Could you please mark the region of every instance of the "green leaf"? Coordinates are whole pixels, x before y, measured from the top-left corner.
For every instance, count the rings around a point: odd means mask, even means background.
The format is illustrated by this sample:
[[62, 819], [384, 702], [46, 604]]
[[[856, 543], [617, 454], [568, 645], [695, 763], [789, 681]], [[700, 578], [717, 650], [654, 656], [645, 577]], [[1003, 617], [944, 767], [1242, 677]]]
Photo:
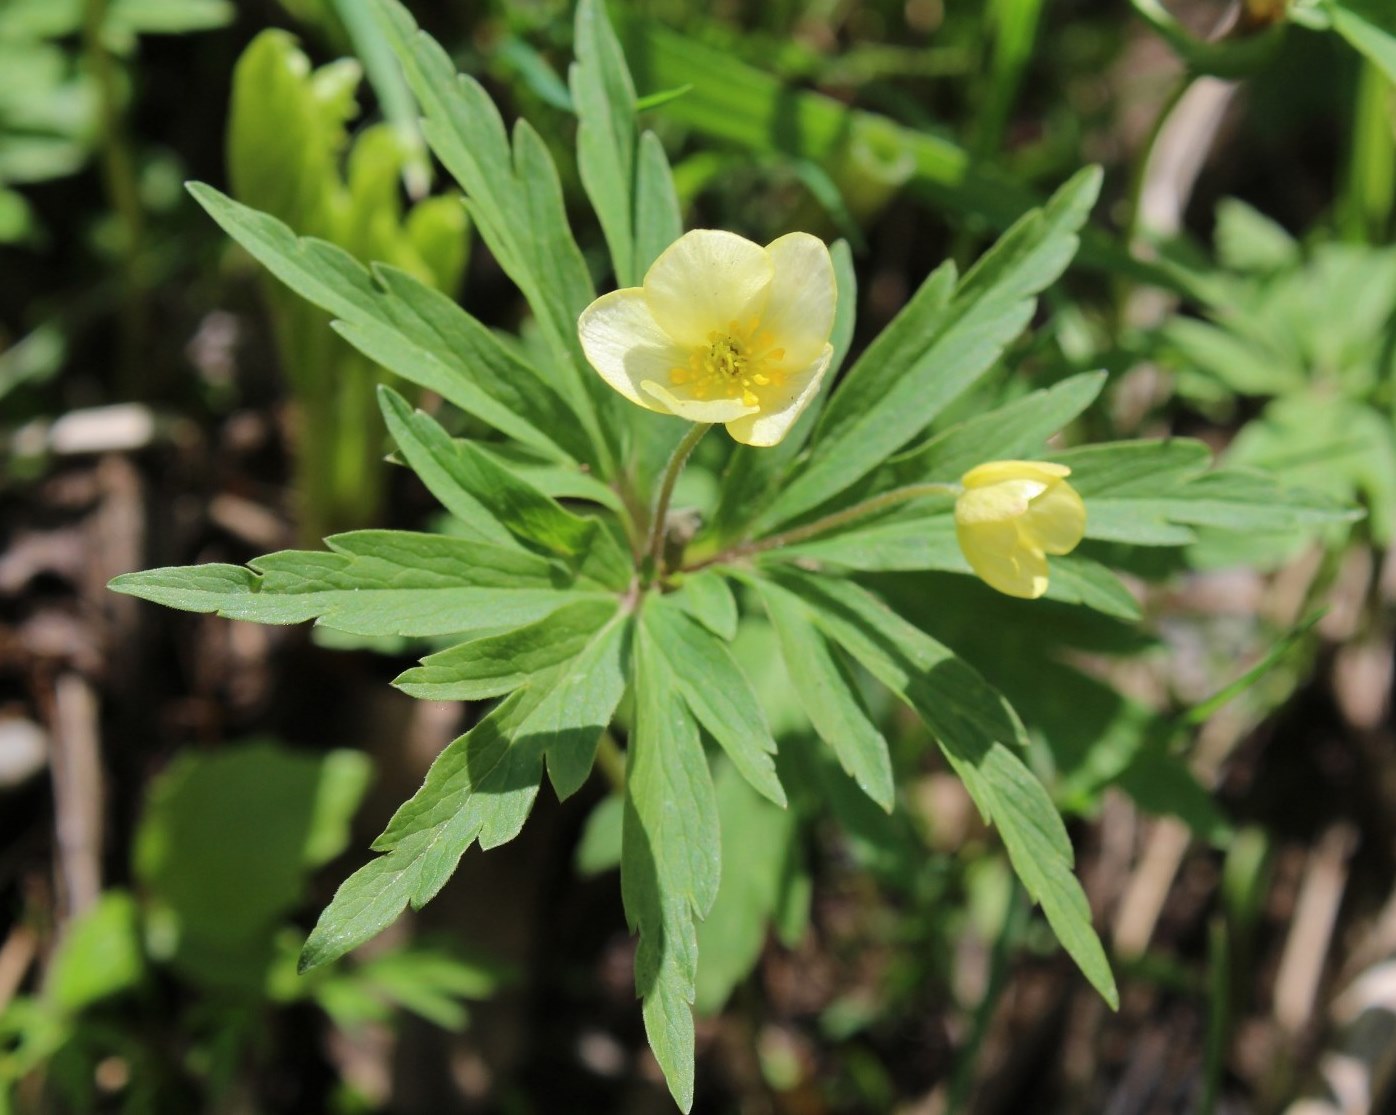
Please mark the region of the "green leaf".
[[965, 472], [980, 464], [997, 460], [1031, 459], [1042, 455], [1047, 439], [1057, 433], [1088, 408], [1104, 386], [1107, 376], [1103, 371], [1077, 375], [1046, 389], [1033, 392], [998, 408], [966, 420], [932, 437], [924, 445], [890, 459], [858, 488], [860, 500], [882, 491], [913, 484], [958, 481]]
[[694, 1025], [691, 1007], [696, 994], [697, 944], [694, 917], [705, 917], [716, 899], [720, 870], [720, 832], [714, 788], [697, 726], [681, 698], [678, 678], [642, 621], [636, 636], [636, 720], [628, 751], [621, 879], [627, 921], [640, 936], [635, 961], [635, 988], [642, 999], [646, 1034], [676, 1102], [685, 1113], [692, 1107], [694, 1080]]
[[355, 52], [362, 61], [378, 101], [404, 154], [404, 180], [409, 193], [416, 197], [425, 193], [431, 182], [432, 169], [418, 124], [415, 107], [401, 72], [376, 21], [376, 12], [363, 0], [333, 0], [334, 7], [350, 37]]
[[133, 896], [121, 889], [103, 892], [94, 905], [85, 911], [68, 926], [50, 963], [46, 990], [54, 1005], [65, 1013], [76, 1014], [104, 999], [135, 987], [144, 976], [145, 964], [141, 935], [140, 910]]
[[[573, 791], [580, 782], [576, 771], [589, 765], [600, 736], [608, 725], [625, 688], [629, 623], [615, 622], [600, 628], [574, 658], [534, 675], [463, 736], [449, 744], [433, 764], [421, 789], [401, 806], [372, 848], [384, 853], [353, 874], [336, 893], [308, 938], [299, 963], [302, 972], [331, 961], [375, 936], [410, 906], [418, 909], [441, 889], [472, 842], [487, 850], [512, 839], [520, 831], [537, 796], [544, 754], [559, 795]], [[551, 773], [555, 762], [567, 778]]]
[[[900, 515], [784, 548], [764, 556], [763, 563], [782, 561], [821, 562], [858, 572], [883, 572], [936, 570], [974, 576], [956, 538], [954, 520], [948, 505], [936, 511], [937, 505], [948, 504], [948, 497], [931, 497], [918, 505], [908, 504], [904, 517]], [[1076, 553], [1066, 557], [1052, 557], [1046, 598], [1085, 606], [1109, 615], [1136, 621], [1140, 616], [1139, 607], [1130, 593], [1107, 568]]]
[[800, 680], [800, 696], [816, 733], [834, 752], [843, 768], [865, 793], [890, 814], [895, 802], [895, 786], [887, 742], [871, 718], [849, 667], [815, 624], [814, 616], [801, 598], [768, 582], [756, 582], [762, 602], [776, 632], [789, 675]]
[[1209, 526], [1233, 532], [1280, 532], [1349, 520], [1361, 514], [1341, 507], [1322, 494], [1284, 488], [1266, 474], [1235, 469], [1206, 471], [1212, 455], [1205, 445], [1190, 438], [1096, 444], [1054, 454], [1050, 458], [1073, 469], [1070, 481], [1087, 504], [1087, 538], [1157, 546], [1186, 545], [1195, 538], [1190, 526]]
[[351, 343], [404, 378], [434, 392], [498, 430], [552, 456], [589, 460], [585, 441], [576, 446], [566, 432], [576, 424], [569, 408], [533, 369], [500, 344], [491, 333], [444, 296], [396, 269], [381, 267], [371, 272], [344, 250], [323, 240], [299, 238], [281, 221], [247, 207], [200, 183], [188, 186], [191, 193], [223, 229], [291, 289], [339, 319], [337, 330]]
[[301, 903], [310, 871], [340, 853], [348, 842], [350, 822], [371, 778], [370, 763], [361, 753], [340, 750], [323, 755], [289, 750], [273, 743], [257, 743], [209, 753], [184, 755], [154, 783], [135, 841], [132, 864], [145, 892], [177, 928], [176, 959], [182, 969], [204, 984], [226, 987], [263, 973], [272, 955], [273, 939], [284, 918]]
[[1381, 68], [1389, 81], [1396, 82], [1396, 14], [1384, 0], [1327, 0], [1326, 7], [1331, 15], [1334, 29], [1356, 49]]
[[648, 633], [653, 654], [663, 659], [675, 678], [673, 683], [688, 707], [728, 755], [735, 766], [760, 794], [780, 806], [786, 805], [785, 793], [776, 775], [773, 757], [777, 748], [751, 684], [721, 638], [691, 618], [685, 609], [665, 596], [647, 602], [640, 623]]
[[584, 188], [599, 219], [612, 258], [618, 287], [636, 286], [643, 273], [636, 270], [635, 229], [632, 224], [636, 215], [636, 166], [635, 87], [601, 0], [581, 0], [576, 7], [574, 42], [576, 61], [570, 69], [571, 98], [578, 118], [577, 143], [578, 167]]
[[[471, 442], [451, 439], [428, 415], [416, 410], [389, 387], [379, 387], [380, 405], [391, 428], [405, 432], [408, 446], [418, 442], [429, 447], [423, 479], [446, 503], [445, 495], [469, 512], [458, 496], [463, 492], [521, 543], [578, 563], [586, 578], [606, 587], [624, 589], [628, 584], [634, 565], [601, 520], [574, 515]], [[484, 529], [478, 517], [466, 521], [478, 531]]]
[[685, 577], [679, 590], [671, 596], [690, 616], [720, 638], [729, 642], [736, 636], [739, 619], [737, 602], [725, 578], [716, 570], [709, 570]]
[[793, 811], [776, 808], [756, 794], [730, 763], [723, 763], [714, 776], [720, 830], [722, 883], [711, 909], [697, 928], [698, 964], [695, 1007], [700, 1015], [713, 1015], [722, 1009], [736, 984], [746, 977], [756, 964], [784, 895], [791, 862], [795, 857], [796, 818]]
[[786, 487], [763, 523], [773, 525], [789, 520], [843, 492], [927, 427], [947, 405], [974, 384], [993, 364], [1030, 321], [1038, 294], [1061, 275], [1077, 250], [1079, 232], [1099, 191], [1100, 170], [1092, 168], [1078, 174], [1043, 208], [1021, 219], [956, 286], [953, 266], [942, 265], [846, 375], [826, 406], [814, 433], [809, 466]]
[[1091, 925], [1089, 904], [1072, 871], [1074, 855], [1066, 830], [1046, 790], [1018, 756], [1017, 749], [1023, 742], [1022, 728], [1006, 702], [975, 671], [929, 635], [903, 620], [858, 585], [783, 571], [777, 583], [800, 596], [809, 604], [821, 628], [921, 717], [980, 809], [997, 826], [1015, 870], [1030, 894], [1041, 906], [1058, 938], [1086, 976], [1112, 1007], [1118, 1006], [1118, 995], [1105, 953]]
[[328, 552], [283, 551], [254, 560], [247, 568], [221, 564], [157, 569], [118, 576], [109, 584], [110, 589], [174, 608], [269, 624], [291, 624], [316, 619], [319, 624], [359, 635], [440, 635], [517, 626], [530, 622], [583, 594], [563, 591], [567, 583], [558, 564], [526, 551], [448, 537], [407, 532], [361, 531], [327, 538]]
[[531, 676], [578, 656], [601, 629], [618, 620], [618, 602], [613, 598], [570, 602], [534, 623], [497, 635], [486, 636], [425, 657], [420, 666], [406, 670], [392, 683], [410, 696], [427, 700], [478, 700], [501, 696], [527, 683]]
[[522, 291], [538, 321], [553, 356], [552, 368], [560, 393], [568, 399], [601, 458], [597, 465], [602, 476], [610, 477], [619, 452], [620, 422], [601, 420], [619, 412], [618, 399], [585, 362], [576, 330], [577, 317], [596, 295], [585, 262], [568, 226], [558, 174], [543, 141], [526, 121], [517, 122], [511, 145], [499, 112], [482, 86], [469, 76], [458, 73], [448, 54], [431, 38], [418, 30], [409, 10], [395, 0], [373, 0], [381, 12], [386, 34], [424, 115], [423, 130], [430, 146], [464, 190], [475, 225], [502, 268]]
[[634, 274], [641, 280], [657, 257], [683, 233], [681, 211], [668, 159], [661, 141], [653, 132], [645, 131], [640, 138], [636, 167], [634, 247], [635, 253]]

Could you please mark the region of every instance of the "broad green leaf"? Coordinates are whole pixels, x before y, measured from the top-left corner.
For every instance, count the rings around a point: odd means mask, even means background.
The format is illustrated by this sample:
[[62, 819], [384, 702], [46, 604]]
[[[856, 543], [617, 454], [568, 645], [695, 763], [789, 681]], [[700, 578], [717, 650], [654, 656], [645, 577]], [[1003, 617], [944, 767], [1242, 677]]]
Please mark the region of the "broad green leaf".
[[745, 978], [756, 964], [787, 887], [786, 880], [795, 853], [796, 818], [793, 811], [779, 809], [761, 798], [728, 762], [718, 768], [714, 779], [721, 838], [721, 885], [711, 909], [697, 928], [698, 956], [695, 1009], [703, 1016], [720, 1012], [738, 982]]
[[1092, 927], [1088, 902], [1072, 871], [1074, 854], [1063, 823], [1046, 790], [1017, 754], [1024, 732], [1010, 708], [979, 674], [930, 636], [903, 620], [865, 590], [852, 583], [782, 571], [778, 583], [807, 601], [822, 629], [919, 715], [928, 727], [975, 802], [998, 829], [1017, 874], [1045, 914], [1056, 935], [1081, 970], [1112, 1007], [1118, 1006], [1118, 995], [1106, 955]]
[[787, 521], [845, 491], [928, 426], [947, 405], [974, 384], [1030, 321], [1038, 294], [1061, 275], [1077, 250], [1078, 234], [1099, 192], [1100, 170], [1093, 168], [1076, 175], [1045, 207], [1023, 218], [956, 284], [951, 266], [940, 267], [848, 373], [824, 409], [813, 435], [810, 464], [785, 488], [766, 519], [771, 525]]
[[340, 853], [348, 842], [350, 822], [371, 779], [370, 763], [361, 753], [340, 750], [326, 754], [293, 751], [272, 743], [257, 743], [203, 754], [191, 753], [180, 758], [154, 784], [135, 841], [132, 865], [145, 893], [176, 930], [174, 958], [182, 970], [202, 984], [225, 988], [263, 976], [273, 956], [275, 936], [285, 918], [301, 903], [311, 870]]
[[328, 551], [283, 551], [256, 559], [246, 567], [221, 564], [156, 569], [119, 576], [110, 583], [110, 589], [174, 608], [263, 623], [287, 624], [316, 619], [319, 624], [358, 635], [441, 635], [518, 626], [534, 620], [582, 594], [565, 592], [567, 581], [557, 563], [522, 550], [449, 537], [408, 532], [362, 531], [327, 538]]
[[758, 589], [765, 609], [777, 634], [789, 676], [799, 679], [800, 697], [816, 733], [833, 751], [844, 769], [860, 788], [889, 813], [895, 802], [895, 787], [887, 741], [874, 723], [860, 695], [856, 681], [838, 649], [832, 646], [817, 626], [808, 606], [797, 596], [768, 582], [758, 581]]
[[503, 695], [527, 683], [531, 676], [577, 656], [602, 628], [619, 618], [617, 600], [587, 600], [573, 602], [533, 623], [501, 634], [486, 636], [425, 657], [421, 665], [404, 671], [392, 684], [413, 697], [429, 700], [479, 700]]
[[643, 274], [636, 271], [636, 161], [635, 90], [621, 49], [607, 18], [603, 0], [580, 0], [576, 8], [574, 42], [576, 60], [570, 71], [571, 98], [578, 118], [577, 143], [578, 169], [588, 197], [600, 221], [613, 263], [618, 287], [636, 286]]
[[194, 183], [188, 189], [225, 231], [291, 289], [339, 319], [337, 328], [351, 344], [404, 378], [432, 391], [502, 432], [549, 455], [590, 460], [568, 437], [570, 409], [530, 366], [511, 354], [492, 334], [443, 295], [391, 267], [368, 270], [343, 249], [320, 239], [298, 238], [284, 223], [247, 207], [202, 184]]
[[68, 924], [48, 968], [46, 992], [58, 1010], [74, 1015], [102, 1000], [135, 987], [145, 974], [145, 961], [141, 935], [140, 910], [133, 896], [122, 889], [103, 892], [97, 902]]
[[545, 753], [551, 770], [556, 761], [567, 778], [552, 777], [560, 795], [573, 791], [580, 782], [577, 772], [588, 767], [600, 736], [609, 723], [625, 687], [628, 623], [612, 623], [600, 629], [575, 657], [530, 678], [467, 733], [449, 745], [434, 762], [421, 789], [399, 809], [372, 848], [382, 854], [352, 875], [339, 889], [308, 938], [299, 963], [302, 971], [330, 962], [378, 934], [410, 904], [418, 909], [441, 889], [472, 842], [487, 850], [514, 838], [521, 829], [537, 795]]
[[736, 767], [758, 792], [779, 806], [786, 805], [786, 796], [776, 775], [773, 757], [777, 748], [751, 684], [721, 638], [691, 618], [687, 610], [667, 597], [659, 597], [646, 604], [641, 622], [649, 634], [652, 652], [665, 660], [674, 677], [674, 684], [693, 714], [727, 754]]
[[642, 998], [646, 1035], [677, 1103], [684, 1112], [691, 1110], [694, 1080], [694, 1024], [692, 1015], [698, 960], [694, 917], [706, 917], [717, 895], [720, 870], [720, 831], [713, 783], [696, 722], [690, 716], [673, 667], [652, 639], [646, 618], [655, 601], [649, 601], [636, 634], [636, 718], [628, 753], [621, 875], [622, 895], [628, 923], [640, 935], [635, 962], [636, 992]]
[[[409, 438], [430, 446], [428, 474], [422, 477], [436, 494], [438, 485], [445, 494], [465, 493], [522, 544], [580, 563], [584, 577], [606, 587], [624, 589], [629, 581], [633, 564], [600, 519], [578, 517], [514, 473], [511, 469], [470, 441], [451, 440], [429, 416], [415, 410], [391, 388], [379, 387], [379, 399], [386, 419], [394, 429], [406, 429]], [[468, 521], [480, 531], [478, 519]]]
[[500, 114], [483, 87], [471, 77], [459, 74], [449, 56], [433, 39], [419, 31], [409, 11], [396, 0], [372, 0], [381, 11], [384, 30], [424, 115], [423, 131], [430, 146], [463, 189], [476, 226], [498, 262], [523, 293], [539, 323], [553, 356], [552, 369], [560, 392], [570, 403], [600, 456], [599, 472], [609, 478], [619, 449], [620, 423], [602, 419], [620, 412], [614, 393], [590, 370], [581, 351], [576, 329], [577, 316], [596, 295], [584, 261], [568, 226], [556, 168], [542, 140], [526, 121], [516, 123], [512, 146]]

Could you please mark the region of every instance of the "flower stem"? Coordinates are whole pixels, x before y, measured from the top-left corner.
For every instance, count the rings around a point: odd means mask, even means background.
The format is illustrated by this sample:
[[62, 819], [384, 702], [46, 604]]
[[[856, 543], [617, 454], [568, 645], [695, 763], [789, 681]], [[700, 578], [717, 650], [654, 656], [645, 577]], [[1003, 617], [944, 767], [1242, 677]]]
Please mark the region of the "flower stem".
[[651, 520], [647, 549], [651, 576], [657, 576], [660, 572], [667, 529], [668, 511], [676, 482], [694, 448], [702, 438], [712, 427], [712, 423], [696, 423], [675, 447], [665, 468]]
[[927, 483], [903, 487], [886, 492], [798, 527], [760, 539], [739, 544], [705, 559], [687, 568], [689, 572], [711, 565], [750, 557], [756, 554], [798, 543], [828, 532], [909, 500], [937, 494], [958, 495], [962, 490], [958, 484]]

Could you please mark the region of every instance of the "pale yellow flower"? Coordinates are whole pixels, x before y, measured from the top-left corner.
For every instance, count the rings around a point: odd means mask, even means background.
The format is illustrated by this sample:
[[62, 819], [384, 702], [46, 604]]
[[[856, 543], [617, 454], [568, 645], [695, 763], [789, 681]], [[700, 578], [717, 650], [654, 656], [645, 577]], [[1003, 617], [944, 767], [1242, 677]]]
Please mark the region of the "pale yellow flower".
[[964, 491], [957, 499], [955, 510], [956, 533], [959, 545], [975, 574], [996, 590], [1015, 597], [1034, 599], [1046, 593], [1049, 572], [1046, 555], [1064, 555], [1071, 552], [1083, 538], [1087, 511], [1079, 494], [1063, 479], [1071, 473], [1067, 466], [1047, 462], [1010, 460], [982, 464], [962, 476]]
[[822, 240], [805, 233], [790, 233], [764, 247], [728, 231], [692, 230], [669, 247], [651, 266], [640, 287], [620, 289], [596, 300], [579, 316], [579, 335], [589, 362], [613, 388], [641, 407], [702, 423], [724, 423], [734, 440], [759, 447], [779, 443], [816, 394], [831, 361], [836, 286], [831, 257]]

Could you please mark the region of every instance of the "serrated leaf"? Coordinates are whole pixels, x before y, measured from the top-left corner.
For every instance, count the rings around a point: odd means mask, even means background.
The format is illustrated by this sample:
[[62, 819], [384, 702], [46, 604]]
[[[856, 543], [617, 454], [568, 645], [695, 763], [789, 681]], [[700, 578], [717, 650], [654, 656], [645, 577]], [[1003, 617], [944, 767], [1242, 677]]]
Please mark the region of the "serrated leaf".
[[1016, 752], [1023, 741], [1023, 730], [1005, 700], [975, 671], [929, 635], [899, 617], [866, 591], [851, 582], [816, 578], [786, 570], [776, 582], [807, 601], [821, 627], [922, 718], [978, 806], [997, 827], [1018, 877], [1042, 908], [1061, 943], [1093, 985], [1114, 1008], [1119, 998], [1105, 953], [1093, 928], [1087, 899], [1072, 871], [1074, 854], [1063, 823], [1045, 789]]
[[1186, 545], [1195, 538], [1189, 526], [1211, 526], [1235, 532], [1270, 532], [1290, 530], [1349, 520], [1361, 514], [1336, 504], [1328, 496], [1283, 487], [1270, 475], [1237, 469], [1206, 471], [1212, 455], [1205, 445], [1187, 438], [1098, 444], [1053, 454], [1050, 458], [1073, 469], [1070, 481], [1085, 501], [1087, 509], [1086, 537], [1095, 539], [1156, 546]]
[[800, 598], [768, 582], [756, 582], [764, 607], [776, 632], [789, 675], [800, 680], [800, 697], [815, 731], [834, 752], [841, 766], [868, 796], [890, 814], [895, 802], [895, 788], [888, 744], [866, 708], [848, 665], [816, 626], [810, 610]]
[[973, 467], [989, 461], [1033, 458], [1041, 455], [1047, 439], [1057, 433], [1088, 408], [1104, 386], [1107, 377], [1103, 371], [1077, 375], [1046, 389], [1034, 392], [954, 426], [928, 440], [924, 445], [890, 459], [859, 487], [859, 499], [882, 491], [919, 483], [954, 482]]
[[692, 1106], [694, 1077], [694, 1024], [692, 1015], [698, 958], [694, 918], [706, 916], [716, 897], [720, 872], [720, 833], [713, 783], [697, 727], [680, 694], [676, 675], [642, 620], [636, 635], [636, 721], [628, 752], [621, 874], [622, 893], [627, 919], [640, 936], [635, 961], [636, 991], [642, 999], [646, 1035], [679, 1107], [687, 1113]]
[[464, 190], [475, 225], [500, 264], [528, 300], [554, 358], [550, 369], [602, 459], [596, 466], [609, 479], [618, 455], [621, 423], [601, 420], [619, 412], [616, 397], [586, 364], [576, 332], [577, 316], [596, 295], [584, 261], [568, 225], [559, 178], [545, 144], [526, 120], [515, 124], [512, 146], [500, 114], [484, 88], [471, 77], [459, 73], [445, 50], [417, 27], [409, 11], [396, 0], [373, 0], [381, 13], [386, 36], [423, 113], [423, 131], [431, 148]]
[[399, 809], [372, 848], [384, 853], [356, 872], [339, 888], [306, 942], [299, 967], [304, 971], [331, 961], [375, 936], [410, 906], [420, 908], [441, 889], [472, 842], [487, 850], [511, 839], [520, 831], [536, 799], [545, 753], [551, 767], [555, 753], [574, 784], [580, 753], [590, 758], [624, 691], [629, 623], [613, 622], [600, 629], [575, 657], [533, 677], [441, 753], [431, 767], [422, 788]]
[[420, 666], [406, 670], [392, 683], [410, 696], [427, 700], [478, 700], [501, 696], [527, 683], [531, 676], [577, 656], [600, 629], [617, 617], [618, 600], [574, 600], [534, 623], [497, 635], [487, 636], [426, 656]]
[[389, 531], [359, 531], [327, 538], [328, 551], [283, 551], [256, 559], [246, 567], [218, 564], [156, 569], [119, 576], [110, 583], [110, 589], [182, 610], [215, 613], [226, 618], [288, 625], [314, 619], [320, 624], [359, 635], [428, 636], [510, 627], [527, 623], [584, 594], [567, 591], [567, 578], [558, 565], [530, 552], [437, 535]]
[[955, 285], [953, 268], [946, 264], [936, 271], [848, 373], [825, 408], [813, 436], [810, 463], [785, 489], [763, 522], [767, 527], [785, 522], [843, 492], [923, 430], [951, 402], [987, 372], [1005, 348], [1027, 325], [1036, 304], [1036, 295], [1059, 277], [1077, 250], [1079, 233], [1098, 194], [1101, 174], [1092, 167], [1073, 178], [1042, 208], [1023, 218]]
[[652, 653], [664, 659], [674, 677], [674, 685], [696, 717], [726, 753], [736, 767], [758, 792], [779, 806], [786, 805], [786, 796], [776, 775], [773, 757], [777, 747], [752, 686], [722, 639], [691, 618], [681, 606], [662, 596], [647, 603], [640, 622], [649, 634]]
[[245, 206], [201, 183], [192, 183], [188, 189], [217, 223], [285, 285], [338, 319], [335, 328], [353, 345], [403, 378], [435, 392], [468, 413], [539, 451], [564, 459], [591, 460], [587, 441], [567, 435], [575, 423], [570, 409], [530, 366], [516, 357], [487, 330], [447, 298], [397, 269], [381, 267], [371, 272], [346, 251], [326, 241], [296, 236], [283, 222]]
[[412, 407], [391, 388], [379, 387], [379, 400], [387, 422], [395, 429], [404, 430], [409, 444], [417, 443], [430, 448], [424, 458], [429, 466], [422, 479], [447, 494], [464, 492], [521, 543], [578, 562], [586, 578], [609, 588], [624, 589], [628, 583], [633, 569], [628, 556], [600, 520], [574, 515], [471, 442], [450, 439], [433, 419]]
[[711, 909], [697, 928], [698, 962], [695, 1007], [699, 1014], [711, 1015], [721, 1010], [737, 983], [746, 977], [757, 961], [786, 890], [786, 878], [795, 855], [794, 842], [797, 819], [794, 811], [776, 808], [756, 794], [730, 763], [723, 763], [714, 776], [722, 849], [721, 886]]

